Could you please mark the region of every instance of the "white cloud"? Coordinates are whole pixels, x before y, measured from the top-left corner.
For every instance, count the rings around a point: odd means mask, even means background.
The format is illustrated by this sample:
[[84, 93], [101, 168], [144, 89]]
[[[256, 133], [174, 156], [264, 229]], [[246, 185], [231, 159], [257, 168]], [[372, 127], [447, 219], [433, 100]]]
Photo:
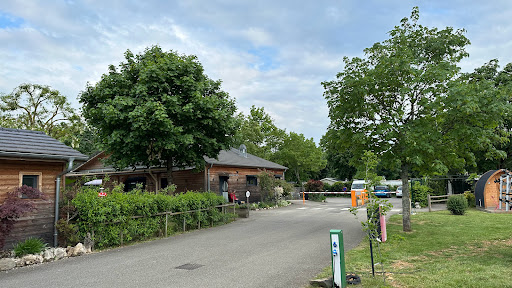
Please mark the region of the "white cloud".
[[467, 48], [472, 56], [460, 63], [465, 71], [471, 70], [496, 57], [502, 65], [512, 61], [512, 24], [512, 3], [505, 1], [405, 1], [399, 0], [385, 1], [327, 0], [323, 2], [301, 1], [243, 1], [229, 0], [207, 1], [188, 0], [164, 1], [109, 1], [0, 1], [0, 14], [20, 22], [17, 26], [0, 25], [0, 92], [7, 93], [21, 83], [28, 82], [50, 85], [68, 96], [78, 108], [76, 97], [88, 82], [96, 83], [106, 71], [109, 64], [118, 65], [124, 58], [123, 53], [129, 48], [133, 53], [142, 52], [145, 48], [156, 44], [167, 50], [171, 49], [181, 53], [197, 55], [211, 79], [223, 79], [223, 88], [235, 98], [240, 111], [247, 113], [251, 105], [262, 107], [274, 118], [278, 126], [314, 138], [318, 143], [329, 123], [327, 106], [323, 97], [322, 81], [331, 80], [342, 68], [342, 56], [361, 56], [363, 49], [388, 38], [387, 31], [398, 25], [401, 18], [409, 16], [413, 4], [420, 5], [420, 23], [428, 26], [466, 28], [468, 37], [473, 43]]

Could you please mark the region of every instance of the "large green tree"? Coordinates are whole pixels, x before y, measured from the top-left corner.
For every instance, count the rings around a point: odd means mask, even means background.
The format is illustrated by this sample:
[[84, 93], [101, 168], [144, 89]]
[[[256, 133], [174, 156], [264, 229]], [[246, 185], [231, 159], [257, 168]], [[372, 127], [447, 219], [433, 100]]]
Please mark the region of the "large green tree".
[[[474, 72], [466, 74], [460, 79], [469, 83], [469, 87], [474, 86], [484, 87], [485, 90], [494, 93], [500, 94], [508, 98], [512, 103], [512, 63], [508, 63], [501, 71], [497, 59], [493, 59], [483, 65], [482, 67], [476, 68]], [[502, 154], [493, 154], [493, 150], [475, 148], [475, 153], [477, 166], [470, 166], [465, 168], [471, 172], [484, 173], [489, 170], [511, 167], [512, 163], [512, 141], [507, 141], [498, 146]], [[512, 128], [512, 114], [508, 110], [506, 114], [501, 115], [504, 119], [503, 125], [497, 128], [495, 133], [489, 136], [493, 138], [500, 137], [507, 137]], [[496, 105], [492, 99], [486, 103], [482, 103], [482, 105]], [[484, 123], [488, 122], [484, 116], [481, 120]]]
[[249, 115], [246, 116], [242, 113], [238, 114], [238, 117], [241, 124], [236, 137], [236, 145], [245, 144], [249, 153], [268, 160], [271, 160], [274, 153], [283, 142], [286, 135], [286, 131], [276, 127], [272, 118], [265, 112], [263, 107], [259, 108], [252, 105]]
[[[389, 32], [390, 38], [364, 50], [365, 58], [344, 58], [345, 66], [343, 71], [337, 74], [337, 80], [324, 82], [325, 94], [328, 103], [331, 122], [329, 129], [341, 139], [336, 144], [341, 151], [348, 149], [359, 159], [365, 150], [375, 151], [383, 163], [399, 163], [403, 189], [403, 231], [411, 231], [408, 181], [411, 169], [423, 174], [444, 173], [452, 166], [461, 167], [467, 162], [475, 159], [469, 146], [476, 145], [483, 146], [487, 144], [487, 149], [494, 149], [493, 140], [484, 138], [499, 125], [507, 102], [494, 93], [487, 94], [485, 90], [470, 91], [464, 81], [452, 84], [460, 69], [457, 65], [463, 57], [469, 56], [464, 48], [470, 43], [462, 30], [429, 28], [419, 24], [419, 10], [415, 6], [410, 17], [402, 19], [400, 25]], [[485, 127], [467, 117], [482, 117], [487, 116]], [[485, 101], [493, 97], [497, 105], [481, 106], [483, 100], [478, 97], [485, 97]], [[472, 97], [466, 97], [465, 93], [472, 93]]]
[[172, 183], [172, 167], [184, 167], [188, 166], [203, 167], [204, 163], [203, 156], [216, 158], [219, 151], [230, 146], [238, 124], [234, 115], [236, 108], [234, 101], [221, 88], [221, 81], [214, 81], [207, 76], [196, 56], [179, 54], [173, 51], [164, 52], [158, 45], [146, 49], [142, 54], [134, 55], [128, 50], [125, 54], [125, 62], [120, 63], [118, 68], [111, 65], [108, 73], [103, 75], [101, 80], [95, 85], [88, 84], [85, 90], [80, 95], [80, 100], [83, 105], [83, 114], [90, 124], [97, 129], [102, 148], [110, 155], [109, 161], [117, 168], [127, 167], [142, 164], [149, 166], [164, 165], [167, 169], [168, 182]]
[[274, 161], [288, 167], [290, 173], [286, 173], [293, 176], [287, 179], [295, 179], [299, 185], [300, 184], [309, 177], [313, 177], [323, 169], [326, 165], [326, 161], [323, 156], [323, 152], [319, 146], [318, 148], [312, 138], [308, 139], [302, 134], [298, 134], [293, 132], [290, 132], [274, 155]]
[[4, 112], [0, 117], [3, 127], [42, 131], [51, 136], [58, 139], [69, 133], [70, 128], [79, 118], [65, 96], [58, 91], [46, 85], [24, 83], [18, 86], [11, 93], [0, 96], [0, 112]]
[[338, 136], [335, 130], [330, 130], [323, 136], [320, 142], [320, 146], [323, 148], [327, 162], [326, 169], [325, 167], [327, 176], [336, 178], [342, 180], [348, 179], [352, 179], [357, 171], [356, 168], [350, 162], [353, 156], [353, 155], [349, 149], [340, 151], [337, 144], [341, 139], [338, 139]]

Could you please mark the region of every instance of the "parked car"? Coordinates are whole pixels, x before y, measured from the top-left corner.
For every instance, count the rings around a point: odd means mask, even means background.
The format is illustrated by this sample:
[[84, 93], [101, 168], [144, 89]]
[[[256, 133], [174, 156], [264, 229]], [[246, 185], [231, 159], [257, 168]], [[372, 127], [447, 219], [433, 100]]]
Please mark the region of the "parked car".
[[378, 197], [391, 197], [390, 191], [388, 186], [386, 185], [376, 185], [374, 191], [374, 195]]
[[402, 196], [402, 186], [398, 186], [396, 190], [396, 197], [401, 198]]

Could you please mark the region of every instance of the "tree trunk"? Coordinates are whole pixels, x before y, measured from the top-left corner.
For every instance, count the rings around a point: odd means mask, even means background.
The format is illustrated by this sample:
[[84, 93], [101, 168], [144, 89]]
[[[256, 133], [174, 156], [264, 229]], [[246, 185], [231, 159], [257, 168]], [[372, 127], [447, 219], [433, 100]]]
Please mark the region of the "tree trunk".
[[300, 177], [299, 170], [297, 169], [295, 169], [295, 174], [297, 178], [297, 181], [299, 182], [297, 182], [300, 186], [301, 187], [301, 191], [303, 191], [302, 180], [301, 182]]
[[410, 217], [411, 213], [410, 204], [410, 199], [409, 182], [408, 184], [409, 178], [408, 171], [409, 167], [408, 165], [403, 163], [401, 166], [401, 170], [400, 174], [402, 182], [402, 194], [403, 220], [403, 230], [404, 232], [408, 232], [412, 231]]
[[166, 168], [167, 184], [168, 186], [172, 184], [173, 184], [172, 172], [174, 161], [173, 157], [169, 157], [171, 158], [167, 159], [167, 170]]

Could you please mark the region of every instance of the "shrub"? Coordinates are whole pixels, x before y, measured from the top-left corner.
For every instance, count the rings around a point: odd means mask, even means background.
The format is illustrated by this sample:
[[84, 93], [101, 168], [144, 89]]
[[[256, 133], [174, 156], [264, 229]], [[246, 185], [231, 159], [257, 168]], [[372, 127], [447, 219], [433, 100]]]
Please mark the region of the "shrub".
[[318, 194], [314, 193], [316, 194], [309, 194], [309, 196], [308, 200], [320, 202], [324, 201], [326, 198], [326, 196], [322, 194]]
[[[284, 180], [280, 179], [276, 179], [273, 173], [263, 170], [258, 176], [259, 180], [259, 184], [263, 201], [275, 202], [279, 201], [282, 197], [286, 197], [292, 193], [295, 189], [293, 184], [288, 183]], [[275, 189], [279, 187], [283, 189], [278, 190]], [[279, 193], [276, 193], [277, 190]]]
[[325, 183], [321, 182], [323, 183], [323, 187], [324, 191], [333, 191], [332, 189], [332, 185], [328, 184], [330, 183]]
[[343, 191], [343, 188], [346, 188], [347, 191], [350, 191], [351, 186], [351, 182], [336, 182], [331, 186], [332, 190], [330, 191], [339, 192]]
[[318, 180], [309, 180], [305, 185], [304, 187], [306, 191], [313, 192], [319, 192], [323, 191], [323, 182], [322, 182]]
[[172, 184], [171, 184], [166, 187], [161, 189], [158, 191], [156, 192], [159, 193], [169, 195], [173, 195], [176, 190], [177, 186], [178, 185]]
[[433, 190], [429, 186], [420, 184], [419, 182], [415, 182], [412, 188], [415, 202], [419, 202], [422, 207], [426, 207], [428, 204], [428, 199], [427, 195], [432, 193]]
[[286, 180], [278, 179], [276, 180], [276, 184], [283, 188], [283, 192], [282, 196], [285, 197], [289, 196], [291, 193], [291, 192], [295, 191], [294, 185], [285, 181]]
[[473, 192], [469, 191], [465, 191], [464, 194], [465, 197], [468, 203], [468, 206], [471, 207], [476, 207], [476, 203], [475, 194]]
[[17, 257], [21, 257], [28, 254], [38, 254], [44, 250], [46, 248], [47, 244], [42, 240], [38, 238], [29, 238], [24, 241], [19, 243], [14, 246], [14, 252], [16, 256]]
[[[13, 229], [15, 221], [26, 214], [36, 209], [35, 205], [31, 199], [38, 199], [36, 198], [46, 199], [45, 195], [37, 189], [25, 185], [21, 186], [8, 193], [4, 203], [0, 205], [0, 249], [2, 249], [5, 243], [7, 237]], [[28, 198], [23, 200], [21, 197]]]
[[60, 246], [63, 247], [71, 246], [75, 246], [80, 240], [78, 236], [78, 228], [77, 226], [70, 223], [63, 219], [59, 219], [57, 223], [58, 237], [58, 241]]
[[[165, 211], [180, 212], [210, 208], [224, 203], [223, 197], [212, 193], [204, 192], [190, 192], [177, 194], [172, 196], [164, 194], [151, 194], [138, 189], [134, 189], [128, 193], [124, 193], [122, 185], [117, 185], [112, 190], [104, 189], [108, 196], [98, 197], [98, 187], [83, 187], [81, 192], [71, 201], [76, 210], [76, 221], [75, 225], [78, 229], [78, 238], [82, 239], [93, 230], [95, 245], [99, 248], [121, 245], [121, 236], [124, 242], [140, 240], [161, 235], [165, 224], [165, 216], [151, 216]], [[188, 228], [205, 227], [226, 220], [226, 216], [216, 208], [203, 211], [197, 211], [193, 213], [185, 213], [168, 218], [174, 228], [183, 227], [184, 221]], [[147, 216], [143, 218], [131, 219], [134, 216]], [[68, 229], [71, 227], [62, 227]]]
[[447, 207], [450, 212], [455, 215], [464, 215], [466, 211], [468, 208], [468, 203], [464, 195], [460, 194], [458, 195], [453, 195], [449, 197], [447, 203]]

